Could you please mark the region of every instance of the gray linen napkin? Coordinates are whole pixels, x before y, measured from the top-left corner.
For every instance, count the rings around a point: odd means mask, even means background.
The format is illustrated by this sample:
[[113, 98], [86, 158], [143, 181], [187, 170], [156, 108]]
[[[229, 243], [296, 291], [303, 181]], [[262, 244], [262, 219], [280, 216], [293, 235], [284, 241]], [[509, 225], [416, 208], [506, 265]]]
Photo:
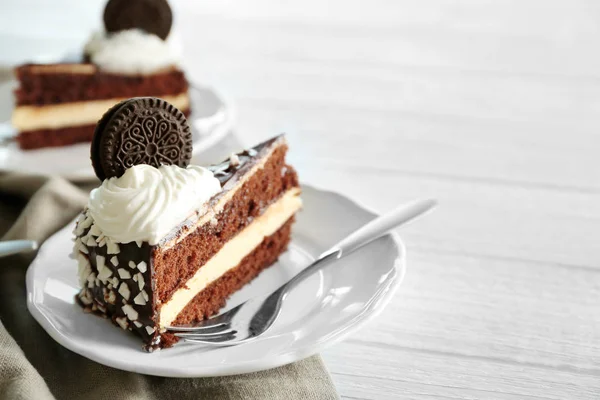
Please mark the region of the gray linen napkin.
[[[52, 399], [178, 399], [334, 399], [339, 398], [320, 356], [316, 356], [283, 367], [256, 373], [227, 377], [188, 379], [160, 378], [121, 371], [96, 363], [65, 349], [51, 339], [30, 315], [26, 307], [25, 274], [33, 255], [19, 255], [0, 259], [0, 399]], [[3, 239], [34, 239], [42, 241], [73, 219], [87, 202], [87, 192], [62, 179], [12, 174], [0, 175], [0, 233], [6, 232]]]

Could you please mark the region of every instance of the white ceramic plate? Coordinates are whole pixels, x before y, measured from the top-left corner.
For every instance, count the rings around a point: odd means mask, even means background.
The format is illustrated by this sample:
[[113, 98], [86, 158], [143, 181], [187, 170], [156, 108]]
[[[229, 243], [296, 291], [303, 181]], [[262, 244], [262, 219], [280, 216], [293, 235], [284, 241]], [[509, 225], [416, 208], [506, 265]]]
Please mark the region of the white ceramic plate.
[[[0, 85], [0, 122], [0, 139], [4, 140], [0, 147], [0, 170], [33, 174], [50, 175], [58, 175], [71, 180], [82, 180], [93, 179], [95, 175], [90, 162], [90, 143], [84, 143], [65, 147], [23, 151], [13, 142], [6, 139], [14, 136], [14, 130], [9, 123], [14, 103], [12, 91], [17, 82], [8, 82]], [[191, 101], [192, 113], [189, 119], [192, 127], [194, 144], [194, 155], [209, 148], [226, 136], [233, 126], [234, 117], [232, 107], [210, 88], [197, 85], [192, 85], [189, 92]]]
[[[84, 313], [74, 302], [74, 296], [78, 290], [75, 261], [70, 259], [72, 226], [67, 226], [44, 243], [27, 273], [28, 308], [32, 315], [55, 340], [67, 348], [94, 361], [119, 369], [145, 374], [173, 377], [197, 377], [231, 375], [259, 371], [287, 364], [314, 354], [340, 340], [360, 327], [382, 310], [388, 302], [401, 281], [405, 270], [405, 249], [397, 235], [389, 235], [344, 258], [320, 273], [311, 277], [295, 289], [285, 301], [281, 315], [272, 328], [256, 341], [233, 347], [209, 348], [193, 344], [181, 343], [172, 348], [149, 354], [142, 351], [140, 339], [97, 316]], [[291, 278], [319, 254], [344, 236], [376, 216], [342, 195], [303, 186], [304, 209], [298, 214], [290, 248], [277, 263], [232, 297], [227, 304], [228, 309], [253, 296], [270, 292]]]

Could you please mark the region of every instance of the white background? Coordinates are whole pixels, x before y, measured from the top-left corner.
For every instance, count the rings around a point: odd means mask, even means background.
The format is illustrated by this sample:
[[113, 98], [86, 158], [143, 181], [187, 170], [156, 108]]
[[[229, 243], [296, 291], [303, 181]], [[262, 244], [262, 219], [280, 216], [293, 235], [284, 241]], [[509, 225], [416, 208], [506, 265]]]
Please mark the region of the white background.
[[[225, 92], [238, 105], [238, 140], [247, 145], [284, 130], [288, 133], [294, 162], [304, 181], [345, 193], [380, 212], [415, 197], [437, 197], [441, 204], [437, 212], [401, 231], [409, 250], [407, 278], [393, 302], [373, 324], [322, 354], [342, 397], [352, 399], [599, 399], [600, 389], [600, 1], [521, 0], [517, 1], [277, 0], [242, 1], [176, 1], [176, 29], [185, 49], [185, 64], [192, 78]], [[3, 0], [0, 4], [0, 64], [56, 58], [66, 51], [77, 50], [100, 20], [103, 0]]]

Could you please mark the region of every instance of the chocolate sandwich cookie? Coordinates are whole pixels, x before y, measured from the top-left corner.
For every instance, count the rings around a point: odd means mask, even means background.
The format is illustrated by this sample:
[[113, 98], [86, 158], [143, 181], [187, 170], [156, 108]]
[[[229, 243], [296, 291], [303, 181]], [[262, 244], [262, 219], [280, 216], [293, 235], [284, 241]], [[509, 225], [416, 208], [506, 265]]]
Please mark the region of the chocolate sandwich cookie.
[[166, 0], [110, 0], [107, 4], [105, 8], [103, 17], [106, 31], [110, 33], [117, 32], [124, 30], [137, 28], [156, 35], [164, 40], [168, 37], [172, 24], [173, 18], [171, 8]]
[[175, 165], [186, 168], [192, 156], [192, 133], [189, 125], [183, 113], [171, 104], [161, 99], [149, 97], [140, 97], [126, 100], [117, 104], [107, 111], [98, 123], [95, 130], [91, 147], [91, 160], [96, 174], [100, 180], [121, 176], [129, 168], [135, 165], [145, 164], [157, 167], [164, 165]]

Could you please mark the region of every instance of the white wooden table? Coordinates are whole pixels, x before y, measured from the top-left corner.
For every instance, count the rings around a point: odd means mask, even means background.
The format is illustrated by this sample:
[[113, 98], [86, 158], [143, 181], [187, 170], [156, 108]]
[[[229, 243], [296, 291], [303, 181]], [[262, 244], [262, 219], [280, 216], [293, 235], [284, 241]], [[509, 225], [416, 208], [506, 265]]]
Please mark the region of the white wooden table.
[[[221, 89], [236, 103], [239, 117], [237, 136], [246, 145], [281, 131], [289, 132], [293, 160], [304, 181], [345, 193], [379, 212], [416, 197], [437, 197], [441, 204], [436, 213], [401, 231], [408, 246], [408, 274], [395, 299], [376, 322], [322, 354], [343, 399], [600, 399], [600, 4], [596, 1], [543, 0], [499, 1], [465, 0], [454, 1], [332, 0], [276, 1], [176, 1], [177, 27], [185, 45], [187, 66], [193, 78]], [[98, 24], [103, 0], [6, 0], [0, 4], [0, 62], [18, 62], [24, 53], [54, 55], [69, 45], [74, 49], [85, 40], [91, 24]]]

